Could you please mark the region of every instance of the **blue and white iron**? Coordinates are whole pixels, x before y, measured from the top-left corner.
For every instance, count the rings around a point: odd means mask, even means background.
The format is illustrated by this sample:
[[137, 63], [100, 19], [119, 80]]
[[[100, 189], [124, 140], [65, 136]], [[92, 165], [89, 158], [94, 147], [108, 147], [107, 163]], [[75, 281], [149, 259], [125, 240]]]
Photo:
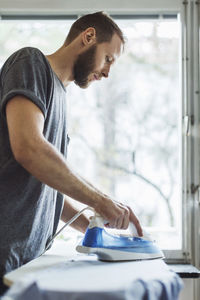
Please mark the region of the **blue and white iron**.
[[81, 243], [81, 244], [76, 247], [76, 250], [81, 253], [93, 254], [97, 255], [99, 260], [108, 261], [119, 261], [138, 260], [155, 259], [160, 258], [164, 258], [163, 252], [159, 249], [155, 242], [148, 237], [127, 236], [119, 235], [113, 235], [107, 232], [104, 228], [104, 221], [99, 215], [95, 214], [91, 219], [91, 221], [86, 231], [84, 238]]

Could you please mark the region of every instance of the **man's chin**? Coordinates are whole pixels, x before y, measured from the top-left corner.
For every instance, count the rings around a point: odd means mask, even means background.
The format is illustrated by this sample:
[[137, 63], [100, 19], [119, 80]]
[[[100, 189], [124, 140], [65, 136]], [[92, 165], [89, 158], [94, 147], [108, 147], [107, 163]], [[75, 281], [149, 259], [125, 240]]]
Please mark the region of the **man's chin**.
[[74, 83], [78, 86], [83, 89], [86, 89], [91, 83], [91, 81], [83, 82], [74, 81]]

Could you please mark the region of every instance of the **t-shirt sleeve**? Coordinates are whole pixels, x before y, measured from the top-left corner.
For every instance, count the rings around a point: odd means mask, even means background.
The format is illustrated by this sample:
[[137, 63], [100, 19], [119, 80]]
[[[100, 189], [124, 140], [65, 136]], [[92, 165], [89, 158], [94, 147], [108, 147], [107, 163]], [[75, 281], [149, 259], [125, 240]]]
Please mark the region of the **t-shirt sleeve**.
[[35, 58], [28, 56], [11, 64], [2, 74], [2, 98], [0, 108], [5, 116], [5, 107], [9, 100], [16, 96], [20, 95], [24, 96], [30, 100], [39, 107], [45, 118], [47, 113], [49, 93], [48, 91], [49, 81], [49, 77], [47, 73], [47, 68], [45, 64], [37, 58]]

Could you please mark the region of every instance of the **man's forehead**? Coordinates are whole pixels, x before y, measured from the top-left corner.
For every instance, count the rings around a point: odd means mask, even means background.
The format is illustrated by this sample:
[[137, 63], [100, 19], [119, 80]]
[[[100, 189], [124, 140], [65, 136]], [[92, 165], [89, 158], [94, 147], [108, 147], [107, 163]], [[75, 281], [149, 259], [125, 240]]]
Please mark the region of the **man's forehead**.
[[115, 59], [120, 56], [123, 51], [123, 44], [120, 38], [117, 34], [114, 34], [110, 42], [106, 43], [106, 49], [109, 53], [108, 54], [112, 55], [114, 59]]

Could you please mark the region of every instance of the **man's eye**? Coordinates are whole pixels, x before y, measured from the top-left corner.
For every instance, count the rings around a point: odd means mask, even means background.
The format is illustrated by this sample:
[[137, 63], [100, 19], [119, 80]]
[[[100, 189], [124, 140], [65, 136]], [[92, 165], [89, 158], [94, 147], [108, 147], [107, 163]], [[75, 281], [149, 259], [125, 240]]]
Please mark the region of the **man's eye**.
[[111, 63], [112, 61], [112, 59], [108, 56], [106, 56], [106, 63]]

